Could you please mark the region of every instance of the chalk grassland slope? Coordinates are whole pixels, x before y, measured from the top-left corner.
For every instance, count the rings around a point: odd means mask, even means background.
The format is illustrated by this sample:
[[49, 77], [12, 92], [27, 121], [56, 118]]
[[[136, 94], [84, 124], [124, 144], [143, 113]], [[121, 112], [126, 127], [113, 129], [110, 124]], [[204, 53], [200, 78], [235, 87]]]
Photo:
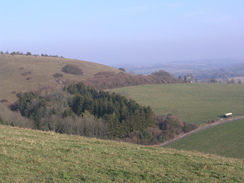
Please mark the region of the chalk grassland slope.
[[156, 148], [118, 142], [101, 140], [76, 136], [71, 136], [10, 127], [0, 125], [0, 182], [101, 182], [213, 182], [243, 182], [244, 178], [244, 161], [238, 160], [211, 155], [204, 155], [200, 153], [181, 151], [170, 149]]
[[237, 121], [236, 121], [220, 125], [210, 128], [204, 130], [200, 132], [193, 134], [173, 143], [165, 146], [163, 147], [168, 147], [176, 149], [181, 149], [186, 150], [197, 151], [205, 153], [209, 153], [216, 154], [223, 156], [236, 158], [240, 158], [244, 159], [244, 120], [239, 120]]
[[244, 115], [244, 108], [243, 110], [244, 103], [244, 85], [240, 84], [172, 84], [168, 85], [147, 85], [132, 87], [121, 88], [110, 90], [114, 92], [119, 93], [127, 97], [136, 100], [140, 104], [147, 106], [149, 105], [156, 113], [161, 114], [165, 114], [170, 113], [175, 114], [179, 116], [185, 121], [189, 123], [196, 124], [200, 124], [208, 121], [209, 120], [218, 119], [227, 112], [231, 112], [235, 115]]
[[[47, 57], [18, 55], [6, 55], [0, 54], [0, 82], [1, 80], [0, 89], [0, 100], [5, 99], [11, 103], [17, 100], [16, 93], [21, 92], [33, 90], [38, 90], [42, 88], [53, 88], [57, 87], [62, 86], [62, 82], [58, 81], [53, 75], [56, 73], [61, 73], [63, 76], [60, 81], [68, 81], [66, 80], [75, 81], [80, 81], [91, 77], [98, 72], [111, 71], [116, 73], [120, 70], [103, 65], [95, 63], [77, 60], [71, 59], [51, 57]], [[82, 75], [75, 75], [62, 72], [62, 68], [68, 64], [72, 64], [78, 66], [85, 73]]]

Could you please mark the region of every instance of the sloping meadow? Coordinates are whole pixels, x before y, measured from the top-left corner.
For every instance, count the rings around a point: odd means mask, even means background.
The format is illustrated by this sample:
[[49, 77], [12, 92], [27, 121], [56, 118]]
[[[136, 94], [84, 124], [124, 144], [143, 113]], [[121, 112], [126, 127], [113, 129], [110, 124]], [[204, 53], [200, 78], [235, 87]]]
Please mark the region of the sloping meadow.
[[244, 178], [243, 171], [244, 161], [197, 153], [142, 146], [132, 144], [88, 138], [76, 136], [63, 135], [51, 132], [43, 132], [0, 125], [0, 182], [101, 182], [210, 182], [214, 183], [221, 182], [243, 182]]
[[203, 153], [207, 153], [216, 154], [227, 157], [238, 158], [244, 159], [244, 132], [243, 134], [244, 126], [244, 120], [242, 119], [243, 120], [239, 120], [209, 128], [197, 133], [191, 135], [171, 144], [164, 146], [167, 148], [172, 148], [180, 150], [198, 151]]
[[147, 85], [114, 89], [110, 90], [111, 92], [115, 92], [137, 101], [140, 104], [146, 106], [150, 106], [154, 112], [158, 114], [163, 113], [165, 114], [170, 113], [178, 116], [184, 121], [191, 124], [200, 124], [205, 123], [212, 120], [216, 120], [222, 118], [225, 113], [232, 112], [234, 116], [240, 116], [244, 115], [244, 109], [243, 111], [244, 101], [244, 84], [215, 84], [195, 83], [193, 84], [175, 84], [153, 85]]

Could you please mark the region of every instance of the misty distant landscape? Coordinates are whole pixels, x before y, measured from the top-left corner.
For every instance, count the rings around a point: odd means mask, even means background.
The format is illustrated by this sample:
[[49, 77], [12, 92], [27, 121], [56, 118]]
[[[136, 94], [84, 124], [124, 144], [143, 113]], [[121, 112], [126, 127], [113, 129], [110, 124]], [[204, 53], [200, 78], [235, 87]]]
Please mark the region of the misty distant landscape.
[[173, 61], [166, 63], [162, 64], [158, 63], [154, 63], [138, 65], [123, 65], [124, 68], [129, 72], [137, 74], [149, 75], [150, 74], [161, 69], [171, 73], [176, 77], [183, 77], [187, 75], [193, 75], [193, 82], [210, 82], [214, 79], [217, 80], [213, 82], [227, 83], [234, 79], [234, 83], [244, 82], [244, 57], [239, 59], [215, 59], [195, 60], [191, 60]]

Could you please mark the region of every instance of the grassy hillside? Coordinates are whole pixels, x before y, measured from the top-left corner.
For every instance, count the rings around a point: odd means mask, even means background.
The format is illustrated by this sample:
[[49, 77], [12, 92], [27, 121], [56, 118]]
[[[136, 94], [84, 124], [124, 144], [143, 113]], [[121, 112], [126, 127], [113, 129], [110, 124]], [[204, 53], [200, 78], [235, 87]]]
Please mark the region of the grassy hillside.
[[81, 181], [90, 182], [213, 182], [243, 182], [244, 178], [244, 162], [243, 161], [198, 153], [159, 148], [149, 147], [111, 141], [107, 141], [76, 136], [63, 135], [10, 127], [0, 125], [0, 182], [83, 182]]
[[205, 153], [210, 153], [217, 154], [223, 156], [229, 157], [240, 158], [244, 159], [244, 132], [243, 134], [244, 128], [244, 120], [240, 120], [216, 126], [188, 136], [178, 141], [168, 145], [167, 145], [163, 147], [168, 147], [176, 149], [181, 149], [186, 150], [197, 151]]
[[146, 106], [150, 106], [156, 113], [161, 114], [161, 113], [165, 114], [170, 113], [178, 115], [187, 122], [194, 124], [198, 124], [206, 122], [213, 119], [217, 119], [224, 114], [231, 111], [235, 115], [244, 115], [243, 105], [244, 107], [244, 100], [242, 100], [244, 97], [244, 85], [240, 84], [171, 84], [169, 85], [148, 85], [132, 87], [121, 88], [110, 90], [114, 92], [119, 93], [127, 97], [135, 100], [139, 103]]
[[[0, 100], [5, 99], [11, 103], [17, 100], [16, 93], [33, 90], [35, 91], [44, 88], [53, 88], [57, 87], [62, 86], [64, 82], [69, 81], [80, 81], [89, 78], [98, 72], [111, 71], [116, 72], [120, 72], [116, 69], [103, 65], [95, 63], [77, 60], [67, 59], [66, 58], [33, 56], [19, 55], [4, 55], [0, 54], [0, 76], [1, 80], [0, 91]], [[62, 68], [68, 64], [72, 64], [78, 67], [83, 70], [84, 74], [82, 75], [75, 75], [62, 72]], [[53, 76], [56, 73], [60, 73], [64, 76], [58, 79]]]

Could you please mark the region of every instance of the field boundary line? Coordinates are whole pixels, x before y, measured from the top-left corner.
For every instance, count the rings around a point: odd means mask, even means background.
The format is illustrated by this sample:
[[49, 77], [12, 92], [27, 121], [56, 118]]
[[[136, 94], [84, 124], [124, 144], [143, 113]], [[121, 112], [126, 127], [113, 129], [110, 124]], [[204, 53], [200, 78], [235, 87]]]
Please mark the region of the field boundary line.
[[231, 122], [239, 120], [244, 119], [244, 116], [237, 116], [239, 117], [234, 117], [222, 120], [218, 120], [217, 122], [209, 124], [205, 123], [206, 124], [201, 125], [196, 129], [192, 131], [188, 132], [190, 133], [185, 133], [171, 140], [165, 142], [161, 144], [155, 145], [153, 146], [158, 147], [162, 147], [166, 145], [170, 144], [179, 140], [190, 135], [201, 131], [215, 126]]

